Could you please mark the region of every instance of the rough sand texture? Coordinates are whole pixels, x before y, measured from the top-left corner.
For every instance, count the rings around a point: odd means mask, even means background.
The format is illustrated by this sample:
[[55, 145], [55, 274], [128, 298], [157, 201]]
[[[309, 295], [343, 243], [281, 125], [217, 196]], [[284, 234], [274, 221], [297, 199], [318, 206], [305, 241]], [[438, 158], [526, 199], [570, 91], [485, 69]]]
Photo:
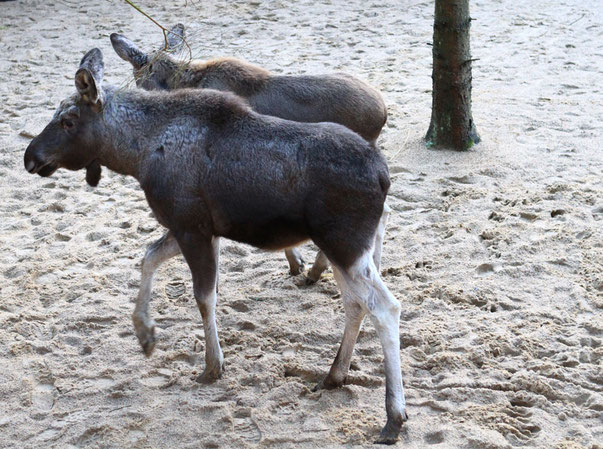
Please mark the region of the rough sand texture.
[[[410, 419], [397, 446], [412, 448], [601, 448], [603, 403], [602, 338], [603, 277], [602, 18], [600, 0], [473, 1], [474, 117], [484, 142], [467, 153], [427, 151], [420, 142], [430, 118], [432, 1], [222, 1], [138, 2], [164, 24], [185, 23], [195, 57], [234, 55], [282, 73], [320, 73], [340, 70], [360, 76], [382, 90], [391, 114], [380, 143], [390, 162], [392, 185], [389, 203], [393, 209], [384, 249], [384, 279], [402, 304], [401, 352]], [[149, 49], [162, 40], [157, 28], [121, 1], [0, 2], [0, 360], [0, 448], [155, 448], [172, 447], [359, 448], [369, 446], [385, 421], [382, 352], [371, 322], [364, 323], [347, 387], [333, 391], [313, 393], [310, 388], [325, 374], [335, 355], [343, 327], [343, 310], [332, 275], [326, 274], [316, 286], [304, 287], [302, 277], [289, 277], [282, 253], [267, 254], [243, 245], [225, 241], [222, 252], [218, 320], [226, 367], [225, 376], [213, 385], [198, 385], [192, 378], [203, 369], [204, 337], [186, 266], [180, 259], [166, 264], [156, 278], [152, 312], [160, 328], [157, 350], [145, 360], [134, 335], [130, 318], [139, 280], [139, 262], [146, 246], [161, 234], [135, 181], [106, 171], [97, 189], [84, 185], [84, 173], [61, 170], [50, 178], [31, 177], [23, 168], [23, 152], [30, 139], [47, 123], [59, 101], [73, 92], [73, 75], [84, 52], [98, 46], [105, 54], [106, 82], [125, 85], [131, 80], [130, 67], [113, 53], [108, 35], [120, 31]], [[310, 261], [315, 250], [306, 245], [303, 255]]]

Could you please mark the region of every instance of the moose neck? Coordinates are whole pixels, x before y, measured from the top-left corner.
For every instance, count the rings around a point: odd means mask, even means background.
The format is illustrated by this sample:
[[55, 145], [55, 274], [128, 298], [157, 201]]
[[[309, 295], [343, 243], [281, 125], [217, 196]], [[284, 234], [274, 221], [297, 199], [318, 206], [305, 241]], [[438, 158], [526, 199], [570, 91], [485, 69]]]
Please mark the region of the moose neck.
[[130, 90], [121, 90], [110, 88], [104, 91], [106, 101], [99, 126], [100, 131], [98, 141], [102, 143], [98, 155], [99, 163], [118, 173], [132, 176], [140, 180], [140, 171], [147, 159], [153, 155], [158, 148], [180, 138], [190, 146], [203, 140], [209, 124], [219, 124], [224, 127], [226, 122], [233, 122], [246, 117], [252, 112], [249, 106], [240, 98], [232, 94], [206, 89], [192, 92], [187, 90], [174, 92]]
[[100, 163], [111, 170], [124, 175], [129, 175], [139, 179], [139, 167], [148, 150], [145, 139], [154, 134], [154, 129], [160, 117], [158, 111], [149, 106], [150, 101], [147, 94], [139, 91], [122, 90], [111, 87], [105, 87], [106, 102], [103, 114], [103, 122], [106, 127], [108, 138], [103, 139], [105, 143], [100, 152]]

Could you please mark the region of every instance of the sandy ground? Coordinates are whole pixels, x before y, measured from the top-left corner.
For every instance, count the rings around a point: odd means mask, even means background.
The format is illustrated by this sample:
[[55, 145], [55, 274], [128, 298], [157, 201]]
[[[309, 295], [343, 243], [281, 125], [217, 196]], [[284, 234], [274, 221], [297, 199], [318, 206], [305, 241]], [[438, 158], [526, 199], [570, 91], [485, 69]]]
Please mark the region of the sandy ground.
[[[426, 150], [421, 142], [430, 118], [432, 1], [194, 1], [165, 2], [140, 0], [140, 4], [164, 24], [185, 23], [195, 57], [238, 56], [279, 73], [320, 73], [342, 70], [368, 80], [383, 92], [391, 116], [379, 142], [390, 163], [392, 185], [389, 203], [393, 209], [384, 249], [383, 277], [402, 305], [401, 353], [410, 420], [404, 428], [399, 448], [602, 448], [603, 434], [602, 308], [603, 304], [603, 153], [601, 146], [603, 63], [601, 2], [595, 0], [473, 1], [474, 118], [484, 142], [465, 154]], [[305, 287], [302, 276], [290, 277], [282, 253], [267, 254], [243, 245], [225, 241], [222, 252], [218, 320], [226, 367], [224, 378], [209, 387], [193, 381], [203, 367], [204, 336], [185, 264], [176, 258], [157, 274], [152, 310], [160, 328], [157, 348], [150, 360], [144, 357], [135, 338], [130, 318], [140, 277], [139, 262], [146, 246], [161, 235], [135, 180], [107, 172], [96, 190], [84, 184], [84, 173], [60, 171], [48, 179], [26, 174], [22, 154], [30, 139], [44, 127], [61, 99], [74, 92], [73, 77], [81, 56], [93, 46], [104, 50], [107, 82], [126, 86], [131, 80], [130, 67], [113, 53], [108, 35], [120, 31], [150, 50], [162, 40], [158, 28], [121, 1], [29, 1], [0, 3], [0, 428], [1, 448], [220, 448], [362, 448], [370, 445], [385, 421], [382, 352], [372, 324], [366, 321], [357, 345], [348, 385], [339, 390], [313, 393], [310, 388], [328, 371], [343, 330], [343, 309], [330, 272], [317, 285]], [[303, 248], [307, 261], [315, 255], [313, 247]]]

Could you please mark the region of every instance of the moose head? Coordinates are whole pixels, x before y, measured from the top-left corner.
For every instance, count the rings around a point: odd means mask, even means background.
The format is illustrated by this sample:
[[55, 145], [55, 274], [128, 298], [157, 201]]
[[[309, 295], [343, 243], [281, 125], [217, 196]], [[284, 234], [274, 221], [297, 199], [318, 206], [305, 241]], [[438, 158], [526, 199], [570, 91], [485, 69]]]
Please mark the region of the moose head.
[[184, 44], [184, 25], [176, 24], [166, 35], [167, 38], [163, 47], [156, 51], [148, 54], [143, 51], [133, 42], [126, 37], [116, 33], [111, 34], [110, 39], [115, 51], [122, 59], [131, 63], [137, 86], [146, 90], [164, 90], [169, 89], [171, 80], [181, 71], [181, 65], [172, 55], [180, 52]]
[[101, 166], [98, 159], [99, 153], [99, 141], [98, 137], [102, 126], [102, 112], [105, 100], [105, 93], [101, 85], [104, 71], [102, 52], [98, 48], [94, 48], [84, 56], [75, 75], [75, 85], [78, 92], [61, 102], [49, 124], [45, 127], [41, 133], [32, 140], [25, 152], [24, 159], [25, 168], [30, 173], [46, 177], [51, 175], [59, 168], [65, 168], [71, 170], [87, 169], [86, 180], [90, 186], [96, 186], [100, 180], [101, 172]]

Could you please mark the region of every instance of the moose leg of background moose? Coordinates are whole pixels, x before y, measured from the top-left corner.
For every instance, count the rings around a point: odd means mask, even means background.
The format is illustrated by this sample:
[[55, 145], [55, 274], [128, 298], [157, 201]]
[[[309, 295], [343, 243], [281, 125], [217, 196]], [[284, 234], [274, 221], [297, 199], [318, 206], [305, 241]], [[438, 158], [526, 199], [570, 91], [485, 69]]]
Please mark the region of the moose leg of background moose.
[[304, 266], [304, 262], [300, 252], [297, 248], [290, 248], [285, 249], [285, 253], [290, 269], [290, 274], [295, 275], [301, 274], [303, 270]]
[[312, 267], [309, 271], [307, 277], [308, 283], [314, 283], [318, 281], [321, 275], [329, 266], [329, 262], [327, 258], [321, 250], [317, 254], [315, 261]]

